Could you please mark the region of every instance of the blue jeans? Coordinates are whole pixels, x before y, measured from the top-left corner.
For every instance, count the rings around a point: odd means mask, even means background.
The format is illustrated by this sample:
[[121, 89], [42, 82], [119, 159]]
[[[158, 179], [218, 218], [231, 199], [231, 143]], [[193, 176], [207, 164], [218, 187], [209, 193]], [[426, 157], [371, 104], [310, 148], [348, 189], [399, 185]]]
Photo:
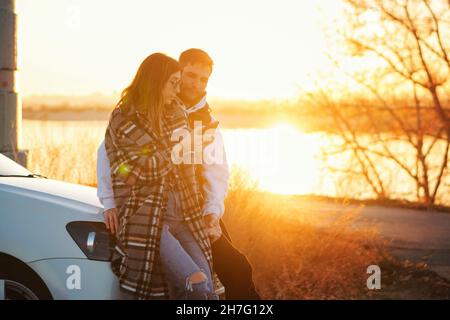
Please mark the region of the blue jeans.
[[[192, 300], [218, 300], [218, 296], [215, 294], [212, 281], [212, 277], [208, 262], [192, 233], [184, 220], [182, 215], [179, 196], [176, 192], [170, 190], [168, 207], [164, 219], [163, 228], [160, 243], [160, 252], [162, 268], [169, 286], [169, 295], [171, 299]], [[192, 283], [189, 276], [198, 272], [202, 272], [206, 275], [207, 280], [197, 283]]]

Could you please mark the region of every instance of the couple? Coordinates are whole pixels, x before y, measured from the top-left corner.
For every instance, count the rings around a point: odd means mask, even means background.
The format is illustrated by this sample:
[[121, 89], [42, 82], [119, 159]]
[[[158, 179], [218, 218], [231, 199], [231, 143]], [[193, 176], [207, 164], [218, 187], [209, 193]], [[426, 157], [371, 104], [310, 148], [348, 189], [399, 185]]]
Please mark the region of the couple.
[[[177, 61], [161, 53], [152, 54], [143, 61], [130, 85], [122, 93], [121, 98], [111, 115], [104, 139], [98, 150], [97, 174], [98, 178], [98, 196], [105, 208], [104, 216], [107, 228], [116, 235], [118, 245], [113, 255], [112, 268], [119, 280], [124, 299], [217, 299], [214, 278], [216, 274], [225, 288], [226, 299], [259, 299], [252, 278], [252, 269], [246, 257], [234, 247], [221, 219], [224, 212], [224, 201], [228, 187], [229, 172], [221, 136], [206, 100], [206, 88], [214, 63], [207, 53], [199, 49], [190, 49], [183, 52]], [[213, 130], [212, 139], [200, 149], [201, 156], [211, 147], [224, 156], [216, 162], [174, 161], [174, 148], [189, 141], [189, 148], [183, 148], [183, 160], [195, 154], [195, 129], [200, 122], [202, 132]], [[180, 140], [174, 139], [174, 132], [189, 132]]]

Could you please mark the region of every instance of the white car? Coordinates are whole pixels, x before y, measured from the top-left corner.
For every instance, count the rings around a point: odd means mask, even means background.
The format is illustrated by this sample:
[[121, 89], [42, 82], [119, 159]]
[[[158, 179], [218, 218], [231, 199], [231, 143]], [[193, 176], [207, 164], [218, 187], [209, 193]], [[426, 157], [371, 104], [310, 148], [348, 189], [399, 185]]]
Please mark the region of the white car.
[[95, 188], [48, 179], [33, 174], [15, 162], [0, 153], [0, 299], [120, 299], [120, 294], [118, 280], [111, 270], [109, 261], [114, 245], [114, 240], [107, 231], [103, 222], [102, 207], [98, 200]]

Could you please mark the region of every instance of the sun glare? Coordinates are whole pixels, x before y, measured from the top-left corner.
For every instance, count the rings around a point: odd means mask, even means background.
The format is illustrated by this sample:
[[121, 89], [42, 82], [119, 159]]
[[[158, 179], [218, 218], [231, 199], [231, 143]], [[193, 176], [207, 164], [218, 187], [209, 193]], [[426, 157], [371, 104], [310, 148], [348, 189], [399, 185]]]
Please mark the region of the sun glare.
[[315, 134], [304, 134], [292, 125], [282, 121], [271, 128], [265, 129], [246, 130], [246, 133], [238, 130], [233, 130], [225, 133], [226, 148], [230, 163], [235, 164], [247, 171], [251, 176], [258, 181], [261, 189], [280, 194], [301, 194], [312, 193], [319, 182], [320, 166], [316, 156], [320, 153], [321, 141], [320, 137]]

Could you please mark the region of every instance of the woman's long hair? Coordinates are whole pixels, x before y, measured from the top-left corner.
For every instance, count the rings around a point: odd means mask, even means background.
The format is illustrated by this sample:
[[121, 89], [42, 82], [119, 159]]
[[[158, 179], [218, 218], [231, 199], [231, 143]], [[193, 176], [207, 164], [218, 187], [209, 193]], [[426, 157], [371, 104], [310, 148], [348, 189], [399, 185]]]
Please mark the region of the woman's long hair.
[[155, 53], [148, 56], [141, 64], [133, 80], [129, 86], [122, 91], [120, 99], [116, 106], [129, 106], [133, 105], [143, 114], [146, 116], [158, 134], [161, 130], [161, 121], [164, 108], [162, 94], [163, 87], [168, 80], [170, 75], [180, 70], [179, 63], [174, 59], [162, 53]]

